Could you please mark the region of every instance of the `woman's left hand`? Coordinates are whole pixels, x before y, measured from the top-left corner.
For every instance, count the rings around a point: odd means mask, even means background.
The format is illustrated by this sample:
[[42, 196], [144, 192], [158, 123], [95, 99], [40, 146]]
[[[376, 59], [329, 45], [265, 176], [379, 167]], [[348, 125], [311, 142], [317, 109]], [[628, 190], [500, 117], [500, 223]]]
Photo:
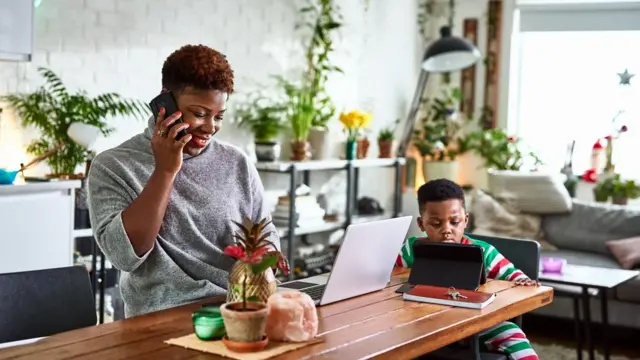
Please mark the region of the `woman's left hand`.
[[518, 280], [514, 283], [518, 286], [523, 286], [536, 287], [540, 286], [540, 283], [537, 281], [530, 279], [520, 279], [522, 280]]

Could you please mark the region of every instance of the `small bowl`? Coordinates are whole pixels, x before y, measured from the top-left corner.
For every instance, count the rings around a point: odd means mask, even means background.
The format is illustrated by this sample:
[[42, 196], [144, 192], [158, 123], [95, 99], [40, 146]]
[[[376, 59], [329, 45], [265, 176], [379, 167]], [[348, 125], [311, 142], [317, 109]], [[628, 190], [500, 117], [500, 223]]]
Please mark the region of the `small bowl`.
[[192, 320], [195, 334], [200, 339], [205, 341], [218, 340], [222, 338], [226, 333], [224, 323], [219, 308], [215, 307], [204, 307], [199, 309], [192, 314]]
[[17, 175], [19, 171], [15, 170], [16, 171], [9, 171], [5, 169], [0, 169], [0, 185], [9, 185], [13, 184]]
[[565, 266], [567, 262], [567, 260], [563, 258], [543, 257], [541, 260], [542, 265], [542, 269], [544, 273], [553, 273], [562, 274]]

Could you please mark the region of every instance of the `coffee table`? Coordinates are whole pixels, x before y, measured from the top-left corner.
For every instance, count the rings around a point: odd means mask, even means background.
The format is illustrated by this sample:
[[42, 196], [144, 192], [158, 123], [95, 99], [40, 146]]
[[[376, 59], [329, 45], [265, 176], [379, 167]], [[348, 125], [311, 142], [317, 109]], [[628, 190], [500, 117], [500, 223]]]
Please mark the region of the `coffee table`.
[[[591, 296], [599, 296], [601, 302], [602, 338], [605, 360], [610, 359], [610, 348], [608, 338], [608, 292], [620, 285], [638, 276], [640, 272], [636, 271], [588, 266], [565, 264], [562, 274], [540, 272], [539, 278], [542, 283], [565, 285], [580, 287], [583, 306], [583, 315], [585, 327], [585, 339], [589, 350], [589, 360], [595, 359], [594, 343], [591, 337], [591, 331], [590, 300]], [[580, 341], [578, 339], [578, 359], [581, 360], [582, 352]], [[567, 292], [560, 286], [557, 290], [561, 292]], [[576, 316], [579, 312], [575, 308]], [[577, 306], [577, 302], [575, 302], [573, 307]], [[577, 317], [576, 322], [581, 321]]]

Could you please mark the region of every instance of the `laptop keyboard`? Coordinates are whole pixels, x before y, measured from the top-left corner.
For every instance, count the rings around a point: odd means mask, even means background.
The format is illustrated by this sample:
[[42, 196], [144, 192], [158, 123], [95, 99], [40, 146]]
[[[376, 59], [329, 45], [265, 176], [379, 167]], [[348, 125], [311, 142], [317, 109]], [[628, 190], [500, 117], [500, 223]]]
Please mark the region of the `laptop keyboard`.
[[327, 284], [322, 284], [324, 285], [321, 285], [300, 289], [300, 291], [309, 295], [314, 301], [316, 300], [320, 300], [324, 292], [326, 285]]

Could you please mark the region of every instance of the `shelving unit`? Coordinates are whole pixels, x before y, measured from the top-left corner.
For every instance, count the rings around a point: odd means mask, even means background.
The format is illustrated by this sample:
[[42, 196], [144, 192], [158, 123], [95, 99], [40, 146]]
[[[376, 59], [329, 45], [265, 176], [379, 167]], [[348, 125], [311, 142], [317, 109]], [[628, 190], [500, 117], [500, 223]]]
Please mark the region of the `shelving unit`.
[[[289, 220], [288, 228], [281, 230], [279, 234], [281, 239], [287, 239], [287, 257], [290, 262], [294, 262], [295, 248], [295, 237], [300, 236], [305, 243], [307, 235], [343, 229], [352, 224], [397, 217], [401, 215], [401, 173], [402, 167], [405, 163], [405, 158], [385, 159], [337, 160], [315, 160], [300, 162], [259, 162], [255, 164], [259, 172], [285, 174], [289, 176]], [[337, 221], [328, 221], [318, 226], [299, 228], [291, 219], [295, 218], [296, 210], [295, 205], [296, 195], [295, 190], [301, 181], [308, 186], [310, 185], [310, 175], [311, 171], [347, 171], [347, 194], [345, 216]], [[395, 169], [394, 197], [393, 210], [382, 214], [367, 216], [358, 215], [354, 213], [354, 206], [357, 200], [359, 184], [360, 168], [384, 168], [387, 167]], [[293, 270], [289, 276], [290, 281], [294, 279]]]

